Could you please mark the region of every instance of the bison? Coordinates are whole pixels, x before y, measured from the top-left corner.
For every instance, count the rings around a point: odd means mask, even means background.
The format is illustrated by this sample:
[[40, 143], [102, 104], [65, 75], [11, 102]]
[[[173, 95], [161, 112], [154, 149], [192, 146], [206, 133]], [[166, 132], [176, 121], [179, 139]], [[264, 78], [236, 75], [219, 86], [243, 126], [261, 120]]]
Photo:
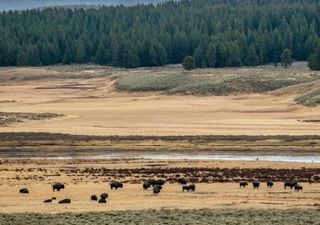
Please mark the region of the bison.
[[153, 193], [155, 194], [159, 194], [161, 190], [160, 186], [156, 185], [153, 187]]
[[117, 190], [119, 188], [123, 188], [123, 184], [119, 182], [113, 182], [110, 184], [110, 188], [113, 189]]
[[29, 194], [29, 190], [27, 188], [23, 188], [19, 190], [19, 193], [24, 194]]
[[102, 193], [100, 196], [101, 199], [107, 199], [108, 198], [108, 194], [106, 193]]
[[291, 190], [296, 184], [297, 186], [297, 182], [295, 181], [288, 180], [284, 182], [284, 189], [287, 189], [285, 188], [290, 187]]
[[91, 200], [93, 201], [97, 201], [98, 199], [97, 195], [91, 195]]
[[192, 184], [188, 185], [183, 185], [182, 188], [183, 193], [185, 190], [189, 192], [190, 191], [195, 192], [195, 184]]
[[60, 204], [70, 204], [71, 203], [71, 199], [67, 199], [69, 198], [61, 200], [57, 203]]
[[146, 190], [151, 187], [151, 184], [147, 181], [146, 180], [143, 184], [143, 189]]
[[56, 183], [55, 183], [52, 185], [53, 191], [60, 191], [60, 190], [65, 188], [64, 184], [58, 182]]
[[274, 184], [272, 181], [268, 180], [267, 183], [267, 188], [272, 188]]
[[147, 182], [152, 186], [154, 187], [156, 185], [164, 185], [165, 183], [165, 181], [161, 179], [156, 180], [154, 179], [149, 179]]
[[249, 184], [245, 181], [240, 181], [239, 185], [241, 189], [242, 188], [244, 188]]
[[184, 178], [181, 178], [177, 179], [177, 182], [182, 185], [186, 185], [187, 183], [186, 179]]
[[294, 190], [298, 192], [301, 190], [303, 190], [303, 187], [301, 185], [297, 184], [294, 186]]
[[258, 189], [260, 185], [260, 182], [257, 180], [255, 180], [252, 182], [253, 186], [254, 189]]
[[107, 203], [107, 200], [103, 198], [100, 198], [98, 201], [98, 203]]

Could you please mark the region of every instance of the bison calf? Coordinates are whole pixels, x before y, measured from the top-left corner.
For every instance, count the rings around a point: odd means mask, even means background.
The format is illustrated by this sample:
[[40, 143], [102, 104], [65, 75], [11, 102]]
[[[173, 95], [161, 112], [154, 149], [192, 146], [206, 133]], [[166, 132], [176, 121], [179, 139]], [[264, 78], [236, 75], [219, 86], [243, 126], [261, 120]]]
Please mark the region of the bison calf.
[[191, 185], [186, 185], [182, 186], [182, 190], [184, 193], [185, 190], [189, 192], [190, 191], [195, 192], [195, 184], [189, 184]]
[[245, 181], [241, 181], [239, 184], [240, 188], [244, 188], [249, 184]]
[[303, 187], [301, 185], [297, 184], [294, 186], [294, 190], [298, 192], [301, 190], [303, 190]]

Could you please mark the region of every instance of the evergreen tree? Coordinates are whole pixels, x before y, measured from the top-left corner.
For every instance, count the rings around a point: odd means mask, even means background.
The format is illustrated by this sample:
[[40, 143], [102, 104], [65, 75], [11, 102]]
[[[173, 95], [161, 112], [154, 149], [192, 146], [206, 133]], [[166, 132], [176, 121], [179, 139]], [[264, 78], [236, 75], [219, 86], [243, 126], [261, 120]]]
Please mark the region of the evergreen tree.
[[216, 47], [212, 44], [210, 44], [207, 50], [206, 55], [206, 63], [207, 61], [206, 66], [208, 67], [212, 67], [210, 68], [216, 67], [217, 55]]
[[186, 56], [188, 57], [185, 57], [182, 63], [182, 65], [185, 70], [190, 70], [188, 71], [195, 69], [195, 61], [194, 57], [190, 56]]
[[308, 63], [308, 65], [311, 70], [315, 70], [320, 71], [320, 47], [318, 48], [317, 48], [316, 52], [312, 54], [309, 58]]
[[292, 64], [292, 62], [291, 53], [289, 49], [285, 49], [281, 55], [281, 63], [284, 67], [285, 68], [286, 68]]

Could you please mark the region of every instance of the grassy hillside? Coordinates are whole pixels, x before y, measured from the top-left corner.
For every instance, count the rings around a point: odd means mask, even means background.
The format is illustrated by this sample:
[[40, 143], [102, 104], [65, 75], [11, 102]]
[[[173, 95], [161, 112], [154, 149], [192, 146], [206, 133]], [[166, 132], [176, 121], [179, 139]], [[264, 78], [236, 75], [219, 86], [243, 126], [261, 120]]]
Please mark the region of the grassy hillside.
[[287, 70], [283, 69], [277, 69], [270, 67], [256, 67], [252, 68], [232, 69], [217, 69], [197, 70], [190, 72], [179, 71], [168, 73], [164, 72], [150, 73], [132, 73], [125, 76], [119, 76], [115, 85], [118, 90], [123, 91], [135, 92], [144, 91], [160, 91], [166, 94], [175, 94], [210, 95], [224, 95], [242, 93], [261, 93], [276, 90], [285, 87], [317, 80], [320, 78], [319, 76], [315, 76], [310, 71], [295, 67]]
[[294, 100], [300, 104], [302, 104], [308, 106], [316, 106], [320, 104], [320, 88], [316, 88], [302, 95]]
[[192, 210], [184, 211], [180, 210], [144, 211], [131, 211], [119, 212], [97, 213], [86, 213], [72, 214], [68, 213], [52, 215], [38, 214], [0, 214], [0, 224], [5, 225], [20, 225], [25, 224], [36, 225], [40, 225], [44, 224], [49, 225], [87, 225], [110, 224], [116, 225], [121, 224], [133, 225], [134, 224], [160, 224], [178, 225], [183, 224], [193, 225], [198, 224], [227, 225], [254, 225], [258, 224], [269, 225], [273, 224], [282, 225], [292, 224], [307, 225], [313, 224], [314, 225], [320, 224], [320, 212], [313, 210], [290, 210], [286, 211], [272, 210], [217, 210], [202, 209], [204, 210]]

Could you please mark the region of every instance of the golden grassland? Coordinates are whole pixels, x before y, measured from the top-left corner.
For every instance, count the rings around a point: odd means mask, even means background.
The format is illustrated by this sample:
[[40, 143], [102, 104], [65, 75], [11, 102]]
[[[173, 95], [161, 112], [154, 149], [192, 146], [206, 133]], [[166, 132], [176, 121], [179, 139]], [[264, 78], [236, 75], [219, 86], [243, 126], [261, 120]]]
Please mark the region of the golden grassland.
[[[9, 68], [0, 70], [1, 84], [0, 108], [2, 112], [43, 113], [63, 114], [65, 116], [46, 120], [30, 120], [23, 123], [14, 123], [9, 127], [0, 127], [0, 132], [47, 132], [98, 135], [301, 135], [320, 134], [319, 107], [306, 107], [295, 103], [294, 98], [317, 86], [320, 75], [307, 70], [305, 66], [296, 66], [288, 70], [259, 67], [258, 68], [197, 70], [185, 76], [208, 77], [216, 82], [233, 80], [233, 86], [247, 87], [223, 96], [173, 95], [168, 95], [164, 92], [159, 91], [147, 92], [125, 92], [116, 90], [114, 83], [131, 76], [166, 76], [185, 73], [181, 68], [177, 67], [146, 68], [142, 69], [126, 70], [93, 66], [72, 66], [68, 67], [30, 68]], [[262, 84], [266, 81], [284, 79], [288, 81], [297, 81], [299, 84], [272, 91], [255, 92], [251, 89], [256, 83], [250, 81], [256, 79]], [[252, 86], [246, 86], [247, 82]]]
[[[156, 171], [160, 169], [189, 168], [225, 168], [248, 169], [249, 172], [259, 168], [284, 170], [289, 169], [293, 170], [292, 174], [298, 176], [301, 170], [318, 168], [318, 164], [255, 162], [191, 161], [162, 161], [140, 160], [98, 160], [94, 161], [84, 160], [2, 160], [0, 166], [0, 212], [5, 213], [38, 212], [43, 213], [80, 212], [97, 211], [165, 209], [190, 209], [213, 208], [248, 209], [252, 208], [259, 209], [317, 209], [320, 204], [320, 183], [301, 183], [305, 190], [298, 192], [284, 188], [282, 182], [276, 182], [273, 189], [267, 189], [266, 184], [262, 182], [260, 190], [254, 190], [251, 184], [245, 189], [240, 189], [237, 182], [227, 182], [223, 183], [213, 182], [206, 182], [196, 183], [196, 193], [182, 192], [181, 186], [175, 182], [169, 182], [165, 184], [162, 192], [158, 195], [154, 195], [151, 190], [145, 191], [142, 187], [143, 180], [154, 176], [156, 174], [148, 174], [144, 169], [148, 168]], [[106, 191], [109, 195], [109, 201], [106, 205], [91, 201], [89, 197], [93, 194], [99, 195]], [[124, 189], [110, 190], [109, 184], [110, 180], [119, 180], [124, 182]], [[66, 186], [65, 190], [53, 193], [51, 185], [54, 182], [63, 182]], [[73, 202], [69, 205], [59, 205], [56, 201], [70, 197]], [[19, 194], [19, 189], [25, 187], [29, 188], [30, 194], [26, 195]], [[140, 170], [134, 174], [124, 175], [119, 171], [127, 169], [134, 171]], [[55, 196], [58, 200], [45, 205], [42, 201]], [[101, 169], [107, 173], [100, 175], [92, 169]], [[250, 179], [252, 175], [242, 175]], [[162, 178], [163, 174], [158, 173], [158, 177]], [[186, 177], [186, 173], [180, 175]], [[117, 171], [114, 174], [111, 170]]]

